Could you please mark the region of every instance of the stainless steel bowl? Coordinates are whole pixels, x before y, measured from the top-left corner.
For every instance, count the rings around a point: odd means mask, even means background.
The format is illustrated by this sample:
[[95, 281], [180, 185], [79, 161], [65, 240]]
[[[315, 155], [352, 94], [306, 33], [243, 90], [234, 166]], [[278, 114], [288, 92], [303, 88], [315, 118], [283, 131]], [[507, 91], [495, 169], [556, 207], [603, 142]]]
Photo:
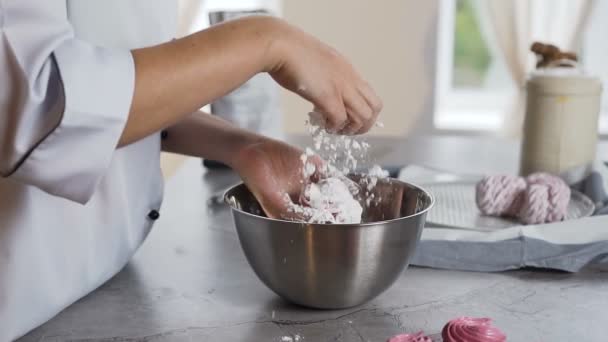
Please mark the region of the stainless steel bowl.
[[310, 224], [273, 219], [266, 217], [257, 201], [244, 184], [237, 185], [226, 192], [225, 199], [230, 205], [241, 245], [252, 268], [264, 284], [284, 299], [303, 306], [327, 309], [336, 309], [357, 306], [374, 298], [391, 286], [407, 267], [419, 241], [427, 213], [433, 204], [433, 196], [420, 187], [393, 179], [379, 181], [373, 192], [376, 199], [381, 198], [379, 204], [372, 204], [363, 212], [363, 224]]

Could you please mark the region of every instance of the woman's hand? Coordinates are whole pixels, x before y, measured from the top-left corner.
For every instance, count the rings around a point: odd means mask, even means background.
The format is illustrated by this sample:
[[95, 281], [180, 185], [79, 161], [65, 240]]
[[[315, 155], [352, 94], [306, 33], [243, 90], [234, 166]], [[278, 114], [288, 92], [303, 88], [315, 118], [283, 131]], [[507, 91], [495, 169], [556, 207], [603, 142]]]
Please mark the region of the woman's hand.
[[[303, 172], [301, 156], [303, 152], [299, 149], [279, 141], [266, 138], [261, 138], [258, 142], [247, 145], [235, 156], [232, 166], [239, 174], [242, 179], [257, 199], [268, 216], [274, 218], [285, 218], [298, 216], [289, 210], [290, 203], [298, 201], [305, 184], [313, 178], [318, 177], [318, 171], [311, 175], [304, 175]], [[307, 160], [315, 165], [317, 170], [321, 170], [323, 163], [318, 157], [312, 156]]]
[[317, 39], [294, 27], [280, 20], [276, 20], [275, 24], [278, 31], [275, 41], [271, 46], [271, 62], [268, 71], [273, 78], [284, 87], [296, 93], [313, 103], [315, 111], [321, 113], [325, 119], [325, 129], [341, 134], [359, 134], [367, 132], [374, 124], [382, 107], [382, 102], [368, 83], [360, 76], [349, 62], [335, 50]]
[[316, 156], [308, 156], [305, 163], [315, 165], [314, 169], [307, 167], [305, 176], [301, 157], [304, 151], [282, 142], [258, 135], [235, 126], [215, 116], [200, 112], [194, 114], [168, 130], [166, 137], [162, 142], [162, 147], [164, 151], [217, 160], [228, 165], [237, 172], [258, 200], [268, 216], [275, 218], [302, 218], [289, 211], [290, 201], [298, 202], [302, 191], [310, 180], [316, 180], [322, 175], [324, 168], [323, 162]]

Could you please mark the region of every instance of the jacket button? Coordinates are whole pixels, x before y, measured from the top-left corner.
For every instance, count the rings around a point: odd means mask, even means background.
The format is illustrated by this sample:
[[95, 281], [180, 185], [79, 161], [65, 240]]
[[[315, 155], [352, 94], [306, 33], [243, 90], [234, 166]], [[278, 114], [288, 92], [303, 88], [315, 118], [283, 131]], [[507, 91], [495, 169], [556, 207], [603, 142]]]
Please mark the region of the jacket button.
[[156, 210], [151, 210], [148, 215], [148, 218], [152, 220], [156, 220], [160, 217], [160, 213]]

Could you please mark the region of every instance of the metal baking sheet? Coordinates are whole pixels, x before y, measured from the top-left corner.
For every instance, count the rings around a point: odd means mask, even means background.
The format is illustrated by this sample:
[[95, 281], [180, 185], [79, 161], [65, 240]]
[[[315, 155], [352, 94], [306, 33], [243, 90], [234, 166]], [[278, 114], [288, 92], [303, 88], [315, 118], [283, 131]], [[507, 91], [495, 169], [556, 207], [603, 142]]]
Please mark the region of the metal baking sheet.
[[[427, 218], [427, 223], [436, 226], [482, 231], [492, 231], [511, 227], [521, 225], [517, 220], [499, 217], [487, 216], [483, 215], [478, 209], [475, 200], [475, 182], [451, 182], [447, 183], [439, 183], [425, 184], [424, 188], [431, 192], [435, 198], [435, 205], [429, 212]], [[595, 207], [591, 200], [586, 196], [578, 191], [572, 190], [566, 220], [571, 220], [589, 216], [593, 214]]]

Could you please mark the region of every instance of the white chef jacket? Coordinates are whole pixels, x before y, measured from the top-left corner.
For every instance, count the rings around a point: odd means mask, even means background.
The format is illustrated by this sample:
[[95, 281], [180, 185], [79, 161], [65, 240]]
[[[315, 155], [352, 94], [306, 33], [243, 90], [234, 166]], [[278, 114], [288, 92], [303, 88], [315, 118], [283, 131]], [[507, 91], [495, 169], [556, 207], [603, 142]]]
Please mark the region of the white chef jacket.
[[126, 122], [134, 89], [134, 66], [130, 49], [151, 45], [170, 40], [175, 36], [177, 6], [174, 0], [0, 0], [0, 315], [0, 341], [10, 341], [28, 332], [106, 281], [124, 266], [147, 235], [155, 217], [151, 212], [159, 209], [162, 197], [162, 179], [159, 166], [160, 136], [156, 134], [126, 147], [115, 149]]

